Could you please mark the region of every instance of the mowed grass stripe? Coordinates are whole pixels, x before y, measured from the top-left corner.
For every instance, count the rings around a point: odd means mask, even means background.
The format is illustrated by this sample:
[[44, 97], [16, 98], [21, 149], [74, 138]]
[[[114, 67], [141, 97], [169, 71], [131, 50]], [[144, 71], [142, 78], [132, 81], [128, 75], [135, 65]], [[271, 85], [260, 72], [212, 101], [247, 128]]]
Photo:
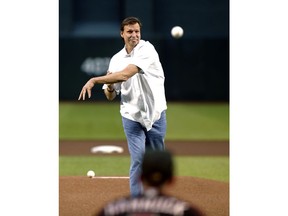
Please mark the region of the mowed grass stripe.
[[[121, 118], [119, 108], [119, 102], [92, 102], [84, 103], [59, 103], [59, 136], [60, 140], [125, 140], [125, 135], [123, 131]], [[166, 140], [229, 140], [229, 103], [202, 103], [168, 103], [167, 118], [167, 131]]]

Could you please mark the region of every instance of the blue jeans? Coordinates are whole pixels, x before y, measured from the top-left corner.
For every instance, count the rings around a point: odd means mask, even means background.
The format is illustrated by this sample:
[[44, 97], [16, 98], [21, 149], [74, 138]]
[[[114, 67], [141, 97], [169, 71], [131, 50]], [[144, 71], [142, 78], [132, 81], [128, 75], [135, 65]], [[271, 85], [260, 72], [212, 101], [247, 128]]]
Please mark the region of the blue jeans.
[[146, 149], [161, 150], [165, 149], [164, 139], [166, 134], [166, 111], [161, 112], [161, 118], [154, 123], [152, 127], [149, 131], [139, 123], [128, 119], [123, 117], [122, 118], [123, 127], [125, 132], [128, 144], [128, 148], [130, 153], [130, 192], [133, 197], [140, 195], [143, 191], [143, 187], [140, 179], [142, 159]]

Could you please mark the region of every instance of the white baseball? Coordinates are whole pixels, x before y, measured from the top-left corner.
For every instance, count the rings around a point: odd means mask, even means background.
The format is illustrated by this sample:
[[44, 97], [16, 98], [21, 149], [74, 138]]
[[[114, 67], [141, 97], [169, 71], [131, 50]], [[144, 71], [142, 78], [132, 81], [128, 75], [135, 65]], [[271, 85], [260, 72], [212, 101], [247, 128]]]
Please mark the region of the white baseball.
[[183, 36], [184, 32], [183, 28], [179, 26], [174, 26], [171, 31], [172, 36], [175, 38], [181, 38]]
[[91, 170], [90, 169], [87, 173], [87, 176], [91, 178], [94, 177], [95, 177], [95, 172]]

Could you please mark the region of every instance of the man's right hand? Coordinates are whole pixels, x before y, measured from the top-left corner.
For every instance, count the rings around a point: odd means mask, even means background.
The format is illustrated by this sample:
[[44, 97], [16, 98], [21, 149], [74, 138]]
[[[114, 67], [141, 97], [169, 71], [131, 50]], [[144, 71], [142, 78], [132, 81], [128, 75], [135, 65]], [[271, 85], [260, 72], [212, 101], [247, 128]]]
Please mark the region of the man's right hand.
[[88, 98], [92, 97], [91, 96], [91, 90], [94, 86], [93, 78], [91, 78], [83, 87], [80, 93], [78, 100], [80, 100], [82, 98], [84, 100], [85, 100], [86, 92], [88, 93]]

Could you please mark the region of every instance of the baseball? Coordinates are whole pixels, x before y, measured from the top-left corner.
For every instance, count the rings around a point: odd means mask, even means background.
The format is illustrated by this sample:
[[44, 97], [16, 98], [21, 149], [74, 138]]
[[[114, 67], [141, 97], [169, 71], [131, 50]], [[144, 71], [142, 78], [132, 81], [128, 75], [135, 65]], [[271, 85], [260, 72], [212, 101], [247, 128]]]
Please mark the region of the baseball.
[[94, 171], [90, 170], [87, 172], [87, 176], [91, 178], [94, 177], [95, 177], [95, 175]]
[[183, 28], [179, 26], [174, 26], [176, 27], [173, 27], [171, 31], [171, 35], [175, 38], [181, 38], [183, 36], [184, 32]]

